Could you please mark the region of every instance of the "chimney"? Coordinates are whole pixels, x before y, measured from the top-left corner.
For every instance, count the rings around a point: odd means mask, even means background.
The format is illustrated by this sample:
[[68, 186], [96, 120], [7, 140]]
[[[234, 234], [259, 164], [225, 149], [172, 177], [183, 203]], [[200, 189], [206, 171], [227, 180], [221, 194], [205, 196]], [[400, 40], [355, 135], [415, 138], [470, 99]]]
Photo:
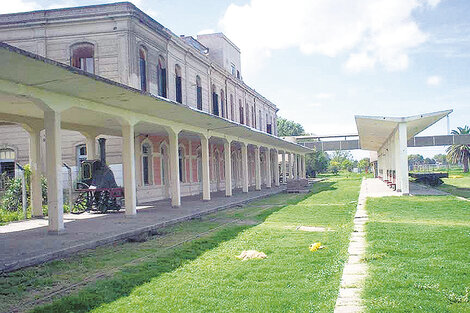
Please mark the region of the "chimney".
[[100, 154], [100, 159], [104, 166], [106, 163], [106, 149], [105, 145], [106, 139], [104, 138], [99, 138], [98, 140], [99, 144]]

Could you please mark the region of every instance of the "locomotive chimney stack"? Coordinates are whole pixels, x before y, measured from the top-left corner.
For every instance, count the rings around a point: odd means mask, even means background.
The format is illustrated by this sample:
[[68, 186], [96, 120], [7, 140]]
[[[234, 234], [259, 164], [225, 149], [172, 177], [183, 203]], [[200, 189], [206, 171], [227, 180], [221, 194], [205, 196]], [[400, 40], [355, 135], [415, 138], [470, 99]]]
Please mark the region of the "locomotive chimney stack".
[[100, 154], [100, 159], [103, 165], [107, 164], [106, 163], [106, 149], [105, 145], [106, 139], [104, 138], [99, 138], [98, 140], [99, 144]]

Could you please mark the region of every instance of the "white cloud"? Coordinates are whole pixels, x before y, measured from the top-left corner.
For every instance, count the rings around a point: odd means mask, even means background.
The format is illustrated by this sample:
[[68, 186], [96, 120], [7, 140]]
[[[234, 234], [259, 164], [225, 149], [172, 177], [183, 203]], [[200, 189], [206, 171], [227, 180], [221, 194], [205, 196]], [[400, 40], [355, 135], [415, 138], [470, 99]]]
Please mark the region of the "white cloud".
[[14, 13], [19, 12], [24, 12], [41, 9], [40, 5], [33, 1], [13, 0], [7, 0], [9, 1], [4, 1], [0, 7], [0, 14]]
[[425, 42], [427, 37], [419, 28], [412, 16], [413, 11], [422, 8], [432, 8], [438, 4], [439, 0], [363, 0], [359, 1], [343, 0], [251, 0], [251, 3], [242, 6], [231, 4], [220, 21], [219, 26], [226, 35], [241, 48], [245, 70], [255, 70], [261, 68], [263, 59], [268, 58], [273, 50], [296, 48], [306, 55], [319, 54], [334, 57], [341, 55], [347, 55], [346, 69], [356, 71], [380, 65], [391, 71], [407, 69], [409, 63], [408, 56], [409, 50]]
[[443, 79], [439, 76], [435, 75], [433, 76], [429, 76], [426, 81], [429, 86], [437, 86], [441, 84], [442, 80]]
[[319, 93], [315, 95], [315, 98], [325, 100], [330, 99], [334, 97], [334, 95], [329, 93]]
[[427, 0], [428, 5], [432, 7], [436, 7], [440, 2], [440, 0]]
[[312, 102], [314, 103], [310, 103], [305, 106], [310, 107], [317, 108], [323, 106], [323, 104], [318, 102]]
[[199, 35], [208, 34], [212, 34], [216, 32], [214, 29], [204, 29], [200, 31], [196, 34]]

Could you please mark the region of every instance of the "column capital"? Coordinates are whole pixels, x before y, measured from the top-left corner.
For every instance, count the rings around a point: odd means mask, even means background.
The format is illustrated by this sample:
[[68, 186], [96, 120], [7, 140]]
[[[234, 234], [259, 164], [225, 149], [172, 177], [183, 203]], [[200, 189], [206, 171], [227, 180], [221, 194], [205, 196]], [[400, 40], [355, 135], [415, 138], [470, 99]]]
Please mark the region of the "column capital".
[[134, 117], [128, 117], [118, 116], [120, 117], [116, 117], [116, 118], [121, 125], [122, 126], [134, 126], [140, 122], [140, 120]]
[[163, 127], [168, 133], [169, 134], [177, 136], [182, 130], [181, 128], [172, 126], [163, 126]]

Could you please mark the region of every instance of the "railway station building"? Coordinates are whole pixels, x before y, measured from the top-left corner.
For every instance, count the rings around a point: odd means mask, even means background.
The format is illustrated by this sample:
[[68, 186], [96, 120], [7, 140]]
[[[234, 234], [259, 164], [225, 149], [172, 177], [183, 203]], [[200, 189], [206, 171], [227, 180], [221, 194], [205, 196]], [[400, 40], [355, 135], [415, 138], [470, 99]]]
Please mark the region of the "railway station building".
[[106, 138], [107, 161], [125, 190], [125, 215], [135, 216], [137, 204], [168, 198], [176, 208], [181, 204], [181, 197], [200, 194], [204, 200], [210, 200], [211, 192], [223, 190], [228, 197], [236, 188], [243, 192], [280, 185], [280, 176], [296, 179], [305, 177], [305, 155], [310, 149], [277, 137], [276, 120], [277, 106], [243, 82], [239, 48], [221, 33], [200, 35], [196, 38], [176, 35], [129, 2], [0, 15], [0, 170], [7, 175], [14, 176], [15, 163], [30, 164], [32, 170], [31, 197], [33, 216], [42, 216], [41, 174], [47, 177], [48, 185], [49, 232], [64, 231], [62, 163], [77, 169], [82, 159], [98, 159], [97, 138]]

